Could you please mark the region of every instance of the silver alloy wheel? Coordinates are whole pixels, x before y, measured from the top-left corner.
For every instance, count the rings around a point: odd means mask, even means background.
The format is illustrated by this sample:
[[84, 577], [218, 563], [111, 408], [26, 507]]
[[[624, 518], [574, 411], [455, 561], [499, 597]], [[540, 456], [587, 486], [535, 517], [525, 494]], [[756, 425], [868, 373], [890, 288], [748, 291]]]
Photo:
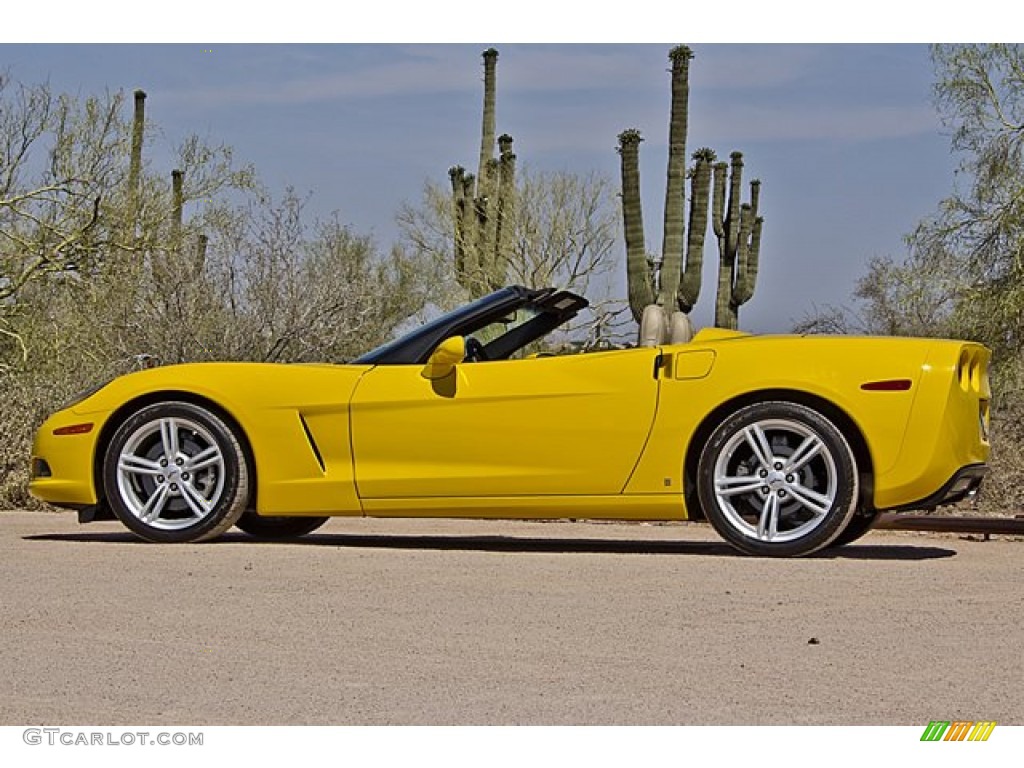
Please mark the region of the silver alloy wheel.
[[756, 541], [779, 544], [802, 539], [819, 527], [834, 508], [840, 484], [836, 461], [827, 445], [816, 431], [800, 421], [779, 418], [757, 420], [738, 431], [721, 447], [714, 465], [714, 495], [722, 514], [737, 533]]
[[120, 498], [131, 515], [150, 528], [166, 531], [177, 531], [194, 526], [208, 517], [216, 508], [224, 493], [226, 473], [224, 456], [215, 437], [207, 428], [193, 420], [176, 416], [165, 416], [142, 424], [127, 437], [117, 456], [116, 480]]

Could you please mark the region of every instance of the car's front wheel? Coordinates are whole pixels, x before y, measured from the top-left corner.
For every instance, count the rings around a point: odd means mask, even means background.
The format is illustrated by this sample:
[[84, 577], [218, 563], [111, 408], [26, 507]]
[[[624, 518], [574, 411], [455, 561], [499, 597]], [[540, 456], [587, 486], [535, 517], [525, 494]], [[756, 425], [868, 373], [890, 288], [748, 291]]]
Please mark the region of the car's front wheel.
[[215, 538], [232, 527], [247, 507], [250, 494], [251, 475], [239, 435], [218, 415], [206, 408], [188, 402], [168, 401], [145, 406], [127, 418], [116, 430], [104, 454], [103, 485], [107, 501], [116, 516], [131, 530], [146, 540], [161, 542], [197, 542]]
[[842, 533], [856, 511], [858, 499], [858, 475], [855, 457], [842, 432], [820, 412], [797, 403], [774, 401], [749, 405], [728, 416], [712, 433], [700, 456], [697, 478], [699, 500], [708, 519], [723, 538], [745, 553], [763, 556], [798, 556], [812, 553], [828, 545]]

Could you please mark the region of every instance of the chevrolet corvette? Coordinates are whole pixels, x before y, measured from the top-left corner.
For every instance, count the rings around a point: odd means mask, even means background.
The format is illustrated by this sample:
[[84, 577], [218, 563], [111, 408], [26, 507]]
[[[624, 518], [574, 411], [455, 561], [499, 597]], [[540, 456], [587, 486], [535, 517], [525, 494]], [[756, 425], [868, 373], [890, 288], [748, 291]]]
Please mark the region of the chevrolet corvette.
[[500, 289], [345, 364], [197, 363], [150, 368], [116, 378], [55, 412], [38, 430], [32, 451], [30, 492], [54, 506], [77, 509], [81, 522], [115, 518], [144, 540], [193, 543], [216, 538], [234, 526], [259, 537], [284, 538], [310, 533], [332, 516], [707, 520], [735, 549], [758, 556], [799, 556], [852, 541], [867, 532], [879, 511], [929, 508], [966, 498], [981, 484], [988, 456], [989, 350], [966, 341], [872, 337], [766, 336], [706, 328], [685, 341], [577, 354], [549, 354], [541, 341], [587, 306], [586, 300], [568, 291], [514, 287]]

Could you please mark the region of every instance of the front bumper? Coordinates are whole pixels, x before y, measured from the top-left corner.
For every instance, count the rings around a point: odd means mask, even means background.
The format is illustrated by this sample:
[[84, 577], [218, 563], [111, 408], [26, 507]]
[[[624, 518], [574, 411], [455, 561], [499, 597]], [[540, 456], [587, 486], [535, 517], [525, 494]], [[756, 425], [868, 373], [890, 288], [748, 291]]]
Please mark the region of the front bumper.
[[[95, 505], [98, 500], [93, 469], [97, 443], [102, 424], [99, 420], [85, 418], [69, 410], [56, 412], [46, 420], [36, 433], [32, 449], [29, 491], [33, 497], [56, 506], [76, 509], [85, 506]], [[92, 426], [88, 431], [64, 433], [60, 431], [91, 422]]]

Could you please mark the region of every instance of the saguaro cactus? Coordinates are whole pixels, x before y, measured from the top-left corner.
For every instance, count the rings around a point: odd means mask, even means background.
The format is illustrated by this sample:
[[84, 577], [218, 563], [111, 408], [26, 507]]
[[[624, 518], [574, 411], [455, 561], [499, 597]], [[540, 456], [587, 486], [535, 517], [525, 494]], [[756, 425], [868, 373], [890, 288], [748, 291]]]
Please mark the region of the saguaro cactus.
[[484, 100], [478, 173], [475, 177], [459, 165], [448, 169], [452, 187], [454, 234], [454, 261], [456, 280], [474, 297], [478, 297], [504, 284], [506, 279], [515, 203], [515, 157], [512, 137], [505, 133], [496, 139], [500, 155], [494, 158], [496, 125], [496, 65], [499, 51], [492, 48], [483, 51], [484, 73]]
[[183, 179], [184, 175], [181, 170], [176, 169], [172, 171], [172, 205], [171, 228], [172, 244], [175, 248], [179, 247], [183, 223], [183, 206], [184, 202], [183, 187]]
[[134, 107], [132, 129], [132, 136], [129, 165], [128, 183], [130, 211], [130, 225], [134, 231], [139, 211], [143, 144], [145, 123], [145, 108], [146, 92], [137, 88], [134, 92]]
[[642, 136], [637, 129], [629, 129], [618, 135], [621, 161], [623, 220], [627, 254], [627, 274], [630, 305], [634, 317], [639, 323], [645, 307], [655, 303], [667, 312], [677, 310], [688, 314], [699, 297], [711, 175], [710, 166], [715, 153], [704, 148], [693, 155], [694, 164], [690, 172], [691, 188], [689, 219], [690, 231], [687, 239], [685, 222], [686, 140], [688, 117], [688, 72], [692, 52], [687, 46], [677, 46], [670, 51], [672, 92], [669, 137], [669, 148], [661, 259], [653, 259], [645, 251], [640, 190], [638, 154]]
[[642, 139], [639, 131], [631, 128], [618, 135], [622, 180], [622, 207], [627, 256], [627, 276], [630, 307], [635, 319], [640, 322], [647, 307], [661, 307], [666, 328], [672, 310], [688, 314], [698, 300], [702, 284], [703, 252], [708, 220], [709, 197], [713, 197], [713, 225], [719, 245], [720, 262], [715, 325], [735, 329], [740, 305], [750, 300], [756, 283], [763, 218], [757, 212], [760, 181], [751, 182], [752, 203], [741, 204], [742, 153], [734, 152], [730, 163], [715, 163], [715, 152], [705, 147], [693, 154], [693, 164], [689, 171], [690, 189], [688, 233], [684, 226], [686, 169], [684, 160], [688, 119], [688, 85], [689, 63], [694, 56], [687, 46], [678, 46], [670, 50], [672, 95], [669, 132], [669, 152], [661, 259], [649, 255], [645, 250], [639, 176], [639, 145]]
[[[743, 158], [742, 152], [731, 153], [729, 164], [719, 163], [714, 166], [714, 187], [712, 213], [713, 225], [719, 248], [719, 272], [715, 319], [715, 326], [736, 330], [738, 326], [738, 311], [740, 306], [750, 300], [755, 289], [759, 265], [759, 257], [763, 219], [758, 213], [760, 190], [760, 180], [750, 181], [751, 199], [749, 203], [741, 203]], [[728, 184], [728, 198], [726, 202], [726, 188]]]

